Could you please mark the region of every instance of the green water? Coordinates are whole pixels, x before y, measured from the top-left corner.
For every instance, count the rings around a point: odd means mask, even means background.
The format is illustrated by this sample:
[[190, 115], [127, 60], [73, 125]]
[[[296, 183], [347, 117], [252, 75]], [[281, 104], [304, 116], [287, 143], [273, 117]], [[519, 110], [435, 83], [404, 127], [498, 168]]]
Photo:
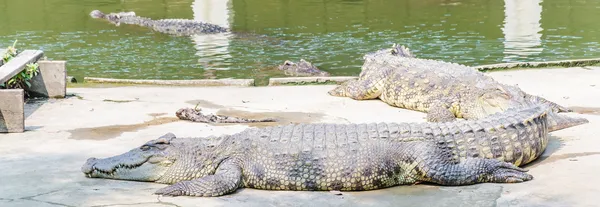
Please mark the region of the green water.
[[[282, 63], [286, 59], [295, 61], [302, 58], [335, 75], [358, 75], [364, 54], [397, 43], [405, 44], [419, 57], [445, 60], [470, 65], [477, 65], [504, 62], [555, 60], [600, 57], [600, 0], [499, 0], [495, 1], [465, 0], [461, 1], [441, 0], [221, 0], [120, 0], [0, 0], [0, 47], [6, 47], [18, 38], [18, 48], [44, 50], [49, 59], [68, 60], [68, 73], [79, 78], [92, 77], [170, 79], [188, 79], [214, 77], [221, 78], [229, 77], [244, 78], [272, 76], [263, 69]], [[220, 35], [189, 37], [175, 37], [154, 32], [137, 26], [127, 25], [115, 26], [88, 16], [89, 12], [95, 9], [107, 12], [124, 11], [135, 11], [138, 15], [153, 18], [193, 18], [224, 24], [245, 35]], [[206, 72], [208, 68], [217, 72]]]

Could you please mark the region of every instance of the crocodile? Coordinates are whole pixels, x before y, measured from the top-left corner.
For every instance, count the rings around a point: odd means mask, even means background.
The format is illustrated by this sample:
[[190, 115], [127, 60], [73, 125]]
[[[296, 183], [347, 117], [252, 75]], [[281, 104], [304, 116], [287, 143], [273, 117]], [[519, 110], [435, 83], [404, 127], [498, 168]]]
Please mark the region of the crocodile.
[[138, 25], [141, 26], [146, 27], [158, 32], [179, 36], [189, 36], [199, 34], [210, 34], [231, 32], [229, 29], [218, 25], [187, 19], [163, 19], [155, 20], [145, 17], [136, 16], [135, 12], [126, 12], [110, 13], [106, 14], [98, 10], [93, 10], [90, 14], [91, 18], [104, 19], [113, 24], [119, 27], [121, 23], [126, 24]]
[[257, 119], [251, 119], [239, 117], [234, 117], [221, 115], [207, 114], [203, 114], [199, 108], [182, 108], [177, 110], [175, 114], [179, 119], [184, 120], [188, 120], [193, 122], [210, 123], [245, 123], [268, 122], [277, 122], [277, 120], [273, 118]]
[[278, 66], [278, 69], [285, 72], [286, 75], [291, 76], [319, 76], [323, 77], [325, 76], [329, 76], [331, 75], [327, 72], [319, 69], [311, 63], [303, 59], [302, 59], [297, 63], [287, 60], [282, 64]]
[[170, 185], [156, 190], [154, 194], [166, 196], [191, 196], [214, 197], [233, 193], [240, 188], [249, 188], [269, 190], [310, 191], [364, 191], [425, 182], [450, 186], [470, 185], [480, 183], [517, 183], [532, 180], [533, 176], [520, 166], [532, 162], [542, 154], [548, 143], [547, 114], [550, 110], [545, 105], [517, 109], [513, 108], [478, 120], [458, 120], [453, 122], [377, 123], [340, 124], [327, 123], [291, 124], [260, 128], [249, 128], [236, 134], [193, 138], [178, 138], [171, 132], [122, 154], [102, 159], [90, 157], [80, 169], [86, 177], [162, 183]]
[[327, 92], [332, 96], [347, 97], [357, 100], [379, 99], [391, 106], [403, 108], [427, 113], [426, 119], [430, 122], [445, 122], [452, 121], [457, 118], [470, 119], [479, 119], [494, 113], [504, 111], [509, 108], [540, 104], [549, 105], [554, 113], [549, 113], [549, 130], [553, 131], [588, 123], [586, 118], [573, 118], [557, 113], [571, 112], [570, 109], [540, 97], [529, 94], [514, 85], [503, 84], [475, 69], [464, 65], [436, 60], [416, 58], [405, 46], [394, 44], [392, 49], [382, 49], [365, 55], [363, 64], [358, 79], [347, 81]]

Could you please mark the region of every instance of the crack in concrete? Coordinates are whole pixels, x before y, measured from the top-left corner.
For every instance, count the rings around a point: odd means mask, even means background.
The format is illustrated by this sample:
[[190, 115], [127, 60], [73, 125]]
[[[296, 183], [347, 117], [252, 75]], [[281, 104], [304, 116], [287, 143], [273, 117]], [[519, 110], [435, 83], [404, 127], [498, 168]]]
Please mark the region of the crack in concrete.
[[4, 198], [0, 198], [0, 201], [6, 201], [11, 202], [15, 200], [15, 199]]
[[20, 199], [32, 199], [32, 198], [40, 196], [49, 194], [54, 193], [59, 191], [61, 190], [54, 190], [52, 191], [47, 192], [43, 193], [37, 194], [31, 196], [27, 196], [19, 198]]
[[44, 203], [54, 205], [60, 206], [71, 207], [76, 207], [74, 206], [73, 206], [65, 204], [53, 202], [48, 201], [44, 201], [31, 198], [29, 199], [24, 199], [22, 200], [27, 200], [32, 201]]
[[51, 191], [34, 195], [30, 196], [25, 196], [18, 199], [31, 201], [44, 203], [53, 205], [71, 207], [75, 207], [70, 205], [65, 204], [48, 201], [38, 200], [34, 198], [36, 197], [53, 193], [61, 191], [62, 190], [54, 190], [52, 191]]

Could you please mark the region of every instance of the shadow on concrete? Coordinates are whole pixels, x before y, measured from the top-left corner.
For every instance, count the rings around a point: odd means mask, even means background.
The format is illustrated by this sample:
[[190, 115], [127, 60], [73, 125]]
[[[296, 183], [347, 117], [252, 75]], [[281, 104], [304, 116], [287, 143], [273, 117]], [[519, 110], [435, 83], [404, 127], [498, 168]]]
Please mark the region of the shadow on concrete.
[[42, 74], [41, 74], [34, 76], [30, 81], [30, 86], [26, 89], [28, 94], [32, 97], [37, 97], [35, 98], [42, 97], [47, 97], [48, 95], [49, 94], [45, 84], [44, 78]]
[[599, 115], [600, 115], [600, 107], [583, 107], [573, 106], [568, 108], [574, 111], [573, 112], [581, 114]]
[[135, 124], [121, 125], [115, 125], [96, 127], [75, 129], [67, 131], [71, 133], [70, 139], [83, 140], [105, 140], [114, 138], [119, 137], [122, 133], [127, 132], [131, 132], [140, 130], [148, 127], [176, 122], [181, 120], [175, 117], [155, 117], [154, 119], [140, 123]]
[[556, 152], [565, 146], [565, 141], [558, 137], [550, 135], [548, 145], [546, 149], [542, 155], [537, 159], [532, 162], [527, 164], [521, 167], [527, 168], [531, 168], [536, 167], [540, 165], [551, 163], [560, 160], [568, 159], [571, 161], [577, 161], [576, 157], [588, 156], [593, 155], [599, 155], [600, 152], [587, 152], [573, 153], [569, 153], [558, 155], [552, 155]]
[[526, 168], [532, 168], [544, 163], [544, 160], [546, 160], [552, 157], [552, 155], [560, 149], [565, 146], [564, 140], [558, 137], [549, 134], [548, 140], [548, 144], [542, 155], [535, 160], [527, 164], [521, 166], [521, 167]]
[[2, 110], [0, 110], [0, 129], [6, 129], [9, 127], [6, 124], [6, 122], [4, 116], [2, 112]]
[[24, 108], [24, 118], [26, 119], [30, 116], [36, 111], [44, 104], [48, 102], [49, 99], [47, 98], [33, 98], [26, 100], [26, 102]]

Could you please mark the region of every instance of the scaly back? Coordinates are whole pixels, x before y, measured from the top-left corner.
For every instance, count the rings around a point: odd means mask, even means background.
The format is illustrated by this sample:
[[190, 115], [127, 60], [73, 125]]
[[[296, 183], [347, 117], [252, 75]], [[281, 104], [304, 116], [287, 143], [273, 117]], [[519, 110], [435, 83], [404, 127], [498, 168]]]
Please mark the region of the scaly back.
[[436, 144], [440, 149], [451, 151], [454, 159], [458, 161], [469, 157], [493, 158], [513, 163], [517, 165], [526, 164], [539, 157], [546, 147], [548, 140], [548, 134], [546, 114], [547, 106], [536, 106], [525, 108], [508, 110], [502, 113], [497, 113], [476, 121], [466, 121], [462, 120], [443, 123], [373, 123], [351, 124], [330, 124], [326, 123], [306, 124], [292, 124], [261, 128], [252, 128], [230, 136], [248, 148], [254, 145], [273, 151], [284, 151], [291, 154], [303, 152], [326, 152], [332, 150], [347, 149], [376, 144], [386, 143], [431, 142]]

